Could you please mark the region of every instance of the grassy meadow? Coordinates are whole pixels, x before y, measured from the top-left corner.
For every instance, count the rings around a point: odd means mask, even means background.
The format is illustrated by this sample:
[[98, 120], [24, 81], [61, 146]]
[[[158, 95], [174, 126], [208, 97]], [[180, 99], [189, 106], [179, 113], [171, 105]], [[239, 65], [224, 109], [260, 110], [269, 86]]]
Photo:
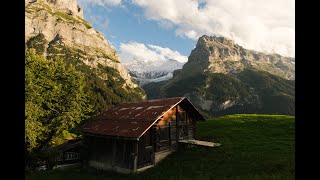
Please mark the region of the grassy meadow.
[[244, 114], [242, 115], [232, 115], [209, 119], [206, 121], [197, 123], [196, 135], [196, 139], [216, 142], [222, 144], [222, 146], [213, 148], [201, 147], [195, 147], [178, 151], [174, 153], [154, 167], [139, 174], [131, 175], [126, 175], [103, 171], [99, 171], [91, 169], [55, 170], [38, 172], [26, 175], [27, 180], [102, 180], [114, 179], [118, 180], [127, 179], [141, 180], [145, 179], [156, 180], [172, 180], [181, 179], [200, 180], [223, 179], [279, 179], [283, 180], [288, 179], [295, 179], [295, 119], [293, 116], [277, 115], [266, 115]]

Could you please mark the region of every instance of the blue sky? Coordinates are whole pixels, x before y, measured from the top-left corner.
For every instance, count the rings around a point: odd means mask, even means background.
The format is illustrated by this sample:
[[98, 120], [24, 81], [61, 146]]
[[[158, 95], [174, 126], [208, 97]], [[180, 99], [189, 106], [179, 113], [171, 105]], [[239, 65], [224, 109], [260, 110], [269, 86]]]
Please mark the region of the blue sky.
[[126, 7], [120, 6], [106, 6], [98, 5], [93, 3], [89, 3], [83, 6], [84, 14], [84, 19], [93, 25], [94, 28], [103, 33], [106, 38], [112, 45], [116, 51], [120, 51], [120, 43], [126, 43], [135, 42], [145, 44], [145, 45], [150, 44], [169, 48], [174, 51], [178, 51], [182, 55], [186, 57], [190, 55], [191, 51], [195, 46], [197, 40], [186, 38], [182, 38], [177, 36], [174, 30], [173, 26], [169, 28], [163, 27], [156, 21], [148, 20], [143, 16], [143, 9], [130, 3], [125, 3]]
[[[294, 57], [294, 38], [295, 34], [294, 13], [295, 5], [293, 0], [270, 0], [268, 1], [260, 0], [167, 0], [77, 0], [84, 13], [84, 18], [93, 25], [94, 28], [103, 33], [106, 38], [112, 45], [119, 54], [122, 59], [139, 58], [156, 58], [163, 59], [168, 58], [177, 59], [182, 62], [186, 61], [192, 50], [195, 46], [198, 38], [204, 34], [209, 35], [223, 36], [231, 39], [248, 49], [252, 49], [269, 53], [278, 53], [282, 55]], [[139, 53], [131, 54], [139, 47]]]

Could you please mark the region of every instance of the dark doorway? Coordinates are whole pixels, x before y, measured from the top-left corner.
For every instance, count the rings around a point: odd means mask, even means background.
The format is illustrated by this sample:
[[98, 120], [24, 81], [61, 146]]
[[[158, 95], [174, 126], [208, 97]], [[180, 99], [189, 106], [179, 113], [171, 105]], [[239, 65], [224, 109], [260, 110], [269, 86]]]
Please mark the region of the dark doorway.
[[153, 152], [153, 147], [151, 134], [151, 130], [150, 130], [144, 134], [140, 139], [138, 145], [138, 168], [144, 167], [152, 164], [152, 155], [154, 151]]

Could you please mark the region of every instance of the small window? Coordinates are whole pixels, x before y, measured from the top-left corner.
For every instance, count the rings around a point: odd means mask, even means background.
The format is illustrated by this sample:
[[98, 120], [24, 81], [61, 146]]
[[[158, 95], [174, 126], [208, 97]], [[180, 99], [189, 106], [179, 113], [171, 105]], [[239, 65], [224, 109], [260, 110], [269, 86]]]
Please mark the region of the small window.
[[65, 160], [72, 160], [79, 159], [80, 158], [80, 154], [75, 152], [67, 152], [65, 155]]

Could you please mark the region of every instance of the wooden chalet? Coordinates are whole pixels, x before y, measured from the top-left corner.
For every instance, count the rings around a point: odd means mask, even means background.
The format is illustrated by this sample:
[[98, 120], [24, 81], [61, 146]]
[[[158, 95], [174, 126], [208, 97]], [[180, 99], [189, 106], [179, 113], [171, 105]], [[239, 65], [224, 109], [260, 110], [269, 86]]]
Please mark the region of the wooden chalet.
[[[52, 154], [55, 156], [53, 169], [65, 169], [69, 168], [80, 167], [82, 164], [82, 160], [80, 156], [83, 143], [82, 143], [81, 139], [76, 138], [73, 138], [69, 139], [64, 139], [67, 140], [66, 142], [56, 146], [49, 148], [56, 154]], [[49, 165], [46, 161], [40, 161], [38, 167], [36, 167], [36, 170], [46, 170]]]
[[107, 111], [97, 116], [96, 119], [87, 123], [82, 127], [83, 141], [87, 148], [87, 161], [88, 165], [99, 169], [110, 169], [118, 172], [127, 173], [141, 171], [154, 165], [178, 148], [178, 141], [183, 140], [194, 140], [195, 130], [195, 122], [201, 120], [205, 120], [204, 118], [191, 103], [186, 97], [177, 97], [164, 99], [150, 100], [139, 102], [122, 103]]
[[81, 162], [80, 154], [80, 150], [82, 147], [82, 141], [79, 139], [71, 139], [66, 142], [55, 147], [54, 147], [59, 153], [57, 157], [56, 155], [55, 161], [56, 161], [58, 165], [72, 164], [76, 163]]

